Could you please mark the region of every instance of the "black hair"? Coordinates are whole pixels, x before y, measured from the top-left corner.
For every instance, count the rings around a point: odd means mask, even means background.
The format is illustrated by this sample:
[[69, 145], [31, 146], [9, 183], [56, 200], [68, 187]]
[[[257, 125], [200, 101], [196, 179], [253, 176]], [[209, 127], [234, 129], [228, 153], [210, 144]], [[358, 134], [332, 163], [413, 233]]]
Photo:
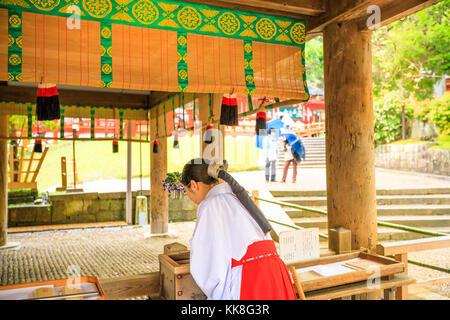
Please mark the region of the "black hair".
[[270, 128], [268, 131], [269, 136], [273, 130], [274, 133], [275, 131], [275, 129], [274, 128]]
[[208, 175], [207, 169], [210, 162], [208, 159], [199, 158], [195, 158], [186, 163], [183, 169], [182, 173], [181, 182], [184, 186], [189, 186], [191, 179], [197, 182], [201, 182], [208, 185], [211, 185], [218, 182], [218, 180]]

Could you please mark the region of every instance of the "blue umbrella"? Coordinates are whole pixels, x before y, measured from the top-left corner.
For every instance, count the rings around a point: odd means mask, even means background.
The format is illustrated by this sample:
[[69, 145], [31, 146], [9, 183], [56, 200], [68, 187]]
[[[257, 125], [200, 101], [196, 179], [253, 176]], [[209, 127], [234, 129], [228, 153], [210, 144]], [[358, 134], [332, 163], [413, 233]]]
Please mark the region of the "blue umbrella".
[[291, 146], [291, 148], [293, 152], [294, 157], [296, 161], [303, 160], [305, 159], [305, 149], [303, 144], [301, 140], [296, 134], [291, 131], [287, 129], [281, 129], [281, 135], [283, 135]]

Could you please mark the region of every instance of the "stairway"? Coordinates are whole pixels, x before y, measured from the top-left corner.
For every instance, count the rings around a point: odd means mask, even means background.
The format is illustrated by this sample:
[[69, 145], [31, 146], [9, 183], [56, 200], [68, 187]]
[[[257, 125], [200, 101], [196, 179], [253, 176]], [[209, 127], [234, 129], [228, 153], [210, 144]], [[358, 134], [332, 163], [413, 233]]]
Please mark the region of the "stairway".
[[[387, 189], [377, 190], [377, 198], [376, 196], [378, 220], [381, 221], [413, 227], [430, 231], [439, 232], [450, 233], [450, 187], [429, 188]], [[321, 210], [327, 211], [326, 191], [270, 191], [276, 200], [290, 203]], [[288, 215], [298, 226], [305, 227], [317, 227], [321, 233], [328, 233], [327, 228], [327, 216], [303, 210], [287, 207], [283, 207]], [[430, 236], [412, 232], [378, 226], [378, 241], [385, 241], [394, 240], [396, 241], [417, 239]]]
[[[298, 168], [325, 168], [326, 164], [325, 147], [325, 137], [306, 137], [301, 139], [305, 148], [305, 153], [306, 159], [299, 164]], [[277, 161], [277, 169], [283, 169], [285, 159], [284, 159], [282, 150], [283, 148], [283, 143], [279, 143], [279, 157]]]

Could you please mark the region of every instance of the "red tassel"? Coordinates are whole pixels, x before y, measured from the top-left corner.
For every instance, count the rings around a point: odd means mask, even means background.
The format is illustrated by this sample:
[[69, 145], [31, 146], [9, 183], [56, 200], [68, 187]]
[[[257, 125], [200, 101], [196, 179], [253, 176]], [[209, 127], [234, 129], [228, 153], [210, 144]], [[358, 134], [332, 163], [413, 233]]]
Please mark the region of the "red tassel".
[[207, 144], [211, 144], [212, 142], [212, 128], [214, 128], [210, 125], [209, 124], [206, 128], [205, 132], [204, 141]]
[[36, 153], [42, 153], [42, 144], [41, 140], [36, 140], [34, 145], [33, 150]]
[[153, 153], [158, 153], [158, 141], [155, 139], [153, 143]]
[[174, 134], [173, 148], [175, 149], [179, 149], [179, 143], [178, 134]]
[[266, 112], [258, 112], [256, 118], [256, 134], [259, 135], [266, 135]]
[[224, 95], [223, 98], [221, 107], [220, 124], [225, 125], [235, 126], [238, 125], [238, 113], [237, 98], [229, 98]]
[[113, 143], [113, 153], [118, 153], [119, 148], [118, 143], [118, 141], [114, 140]]
[[37, 120], [41, 121], [44, 120], [51, 120], [60, 119], [60, 112], [59, 97], [56, 85], [52, 85], [47, 87], [48, 84], [39, 84], [38, 87], [37, 95], [36, 110]]

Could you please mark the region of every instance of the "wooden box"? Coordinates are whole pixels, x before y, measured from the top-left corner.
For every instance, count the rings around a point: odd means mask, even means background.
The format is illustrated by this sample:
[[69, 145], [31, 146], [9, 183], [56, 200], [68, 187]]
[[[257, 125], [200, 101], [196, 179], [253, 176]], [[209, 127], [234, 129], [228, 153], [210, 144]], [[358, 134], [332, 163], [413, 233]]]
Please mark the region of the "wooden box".
[[[353, 253], [330, 256], [288, 265], [287, 267], [294, 266], [297, 272], [303, 291], [305, 292], [327, 288], [352, 283], [374, 279], [388, 276], [403, 272], [406, 269], [404, 264], [393, 259], [382, 256], [375, 255], [362, 252], [353, 252]], [[340, 270], [342, 265], [348, 270], [344, 273], [327, 276], [320, 273], [320, 269], [331, 268], [337, 267], [333, 270]]]
[[190, 273], [189, 263], [190, 251], [179, 252], [159, 255], [160, 269], [160, 295], [163, 299], [172, 300], [203, 300], [207, 298], [198, 286]]
[[[4, 295], [7, 291], [11, 292], [12, 289], [17, 292], [14, 296], [23, 296], [23, 299], [32, 299], [32, 291], [34, 287], [49, 286], [53, 286], [55, 293], [58, 293], [53, 297], [42, 298], [40, 299], [61, 300], [65, 298], [58, 298], [59, 293], [62, 294], [62, 288], [68, 283], [67, 281], [72, 279], [59, 279], [57, 280], [45, 281], [4, 286], [0, 287], [0, 297]], [[89, 298], [91, 299], [98, 300], [105, 300], [105, 295], [103, 290], [97, 277], [93, 276], [86, 276], [78, 278], [81, 285], [86, 284], [94, 284], [95, 291], [99, 294], [95, 296]], [[32, 290], [14, 290], [17, 289], [26, 289], [28, 288]], [[22, 300], [22, 298], [17, 298], [17, 300]], [[14, 299], [12, 298], [7, 300]]]

